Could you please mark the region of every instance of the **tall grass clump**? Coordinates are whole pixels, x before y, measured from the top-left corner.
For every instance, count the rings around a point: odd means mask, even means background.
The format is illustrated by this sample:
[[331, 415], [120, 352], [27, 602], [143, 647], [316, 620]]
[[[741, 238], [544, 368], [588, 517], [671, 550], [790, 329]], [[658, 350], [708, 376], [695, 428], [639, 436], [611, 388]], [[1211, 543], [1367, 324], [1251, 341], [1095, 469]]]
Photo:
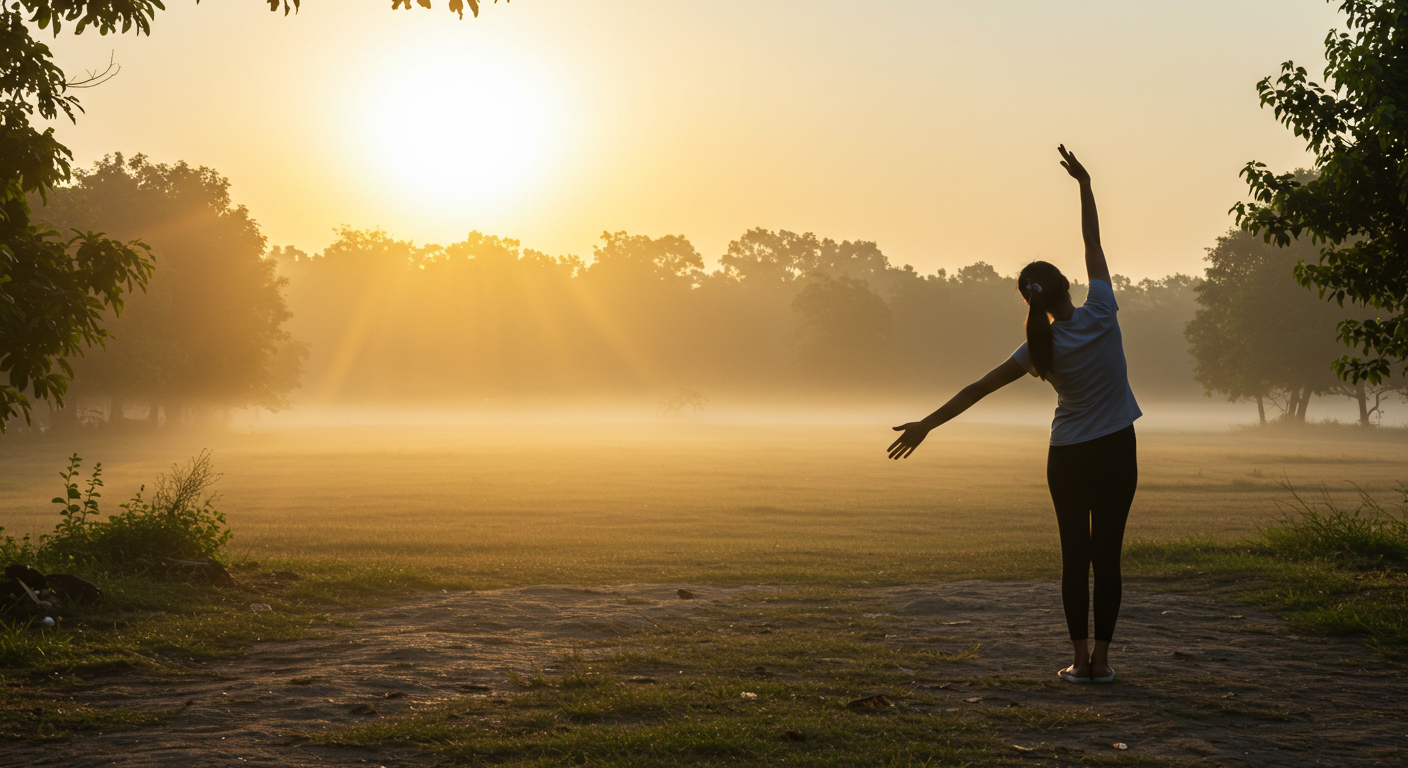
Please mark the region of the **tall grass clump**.
[[1388, 509], [1370, 494], [1361, 490], [1359, 504], [1352, 510], [1341, 509], [1323, 487], [1318, 502], [1309, 502], [1288, 484], [1282, 484], [1291, 495], [1292, 501], [1283, 503], [1283, 514], [1277, 522], [1262, 529], [1261, 533], [1269, 549], [1278, 556], [1299, 560], [1325, 559], [1354, 569], [1401, 568], [1408, 564], [1408, 488], [1401, 485], [1396, 489], [1401, 498], [1398, 511]]
[[1393, 661], [1408, 662], [1408, 488], [1399, 485], [1397, 510], [1391, 509], [1361, 490], [1358, 506], [1351, 510], [1339, 507], [1324, 489], [1319, 500], [1309, 501], [1286, 484], [1292, 500], [1283, 504], [1283, 513], [1279, 521], [1262, 529], [1261, 554], [1272, 564], [1273, 586], [1259, 595], [1268, 605], [1288, 611], [1287, 620], [1299, 631], [1321, 634], [1358, 635]]

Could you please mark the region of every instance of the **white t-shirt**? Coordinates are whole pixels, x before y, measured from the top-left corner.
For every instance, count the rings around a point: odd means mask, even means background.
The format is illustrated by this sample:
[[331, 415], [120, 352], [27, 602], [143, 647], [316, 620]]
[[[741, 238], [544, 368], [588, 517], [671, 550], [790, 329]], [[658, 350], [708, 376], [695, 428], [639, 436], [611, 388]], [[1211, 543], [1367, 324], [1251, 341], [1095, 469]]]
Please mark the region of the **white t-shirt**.
[[[1074, 311], [1069, 320], [1052, 322], [1053, 368], [1047, 379], [1058, 393], [1058, 402], [1052, 426], [1050, 445], [1061, 446], [1084, 442], [1117, 432], [1129, 426], [1142, 415], [1129, 386], [1121, 333], [1116, 316], [1118, 309], [1111, 286], [1103, 280], [1091, 280], [1085, 303]], [[1023, 343], [1011, 356], [1032, 375], [1036, 376], [1027, 344]]]

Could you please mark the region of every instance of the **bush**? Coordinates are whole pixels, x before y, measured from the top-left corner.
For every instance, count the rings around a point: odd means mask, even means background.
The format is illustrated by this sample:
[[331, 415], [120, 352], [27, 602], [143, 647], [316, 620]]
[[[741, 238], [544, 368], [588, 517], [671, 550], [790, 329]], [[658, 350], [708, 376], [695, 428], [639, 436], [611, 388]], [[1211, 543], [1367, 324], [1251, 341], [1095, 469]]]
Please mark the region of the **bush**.
[[[170, 474], [158, 476], [150, 499], [144, 499], [145, 485], [129, 501], [120, 505], [122, 512], [100, 520], [101, 463], [95, 464], [86, 486], [81, 492], [77, 481], [82, 459], [74, 453], [66, 471], [59, 474], [65, 481], [65, 495], [52, 500], [61, 506], [61, 519], [52, 535], [42, 537], [33, 558], [60, 563], [81, 563], [120, 568], [149, 564], [163, 558], [186, 559], [217, 559], [221, 549], [231, 537], [224, 515], [215, 508], [216, 495], [208, 490], [221, 476], [214, 471], [209, 450], [190, 459], [185, 466], [174, 465]], [[16, 548], [22, 544], [9, 539]]]

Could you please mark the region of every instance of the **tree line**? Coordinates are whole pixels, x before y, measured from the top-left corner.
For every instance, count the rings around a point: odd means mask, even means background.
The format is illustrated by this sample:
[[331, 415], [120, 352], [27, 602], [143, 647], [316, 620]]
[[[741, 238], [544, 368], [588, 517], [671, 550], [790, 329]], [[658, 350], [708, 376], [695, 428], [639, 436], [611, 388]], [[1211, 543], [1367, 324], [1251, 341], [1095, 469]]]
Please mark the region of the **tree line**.
[[[752, 229], [731, 243], [713, 271], [685, 237], [604, 233], [589, 262], [573, 256], [551, 257], [510, 239], [475, 233], [451, 245], [418, 246], [377, 231], [344, 229], [333, 244], [315, 257], [282, 248], [275, 253], [289, 282], [293, 334], [311, 345], [307, 388], [314, 399], [377, 401], [410, 394], [437, 399], [592, 395], [645, 395], [682, 388], [735, 395], [788, 396], [926, 391], [959, 383], [1001, 360], [1023, 341], [1021, 303], [1012, 281], [981, 261], [953, 273], [919, 274], [909, 266], [895, 267], [874, 242], [837, 240], [783, 231]], [[1126, 286], [1134, 338], [1142, 340], [1139, 369], [1147, 385], [1164, 394], [1186, 394], [1192, 387], [1192, 365], [1180, 343], [1163, 343], [1191, 315], [1192, 279], [1176, 277]]]
[[[57, 229], [87, 229], [122, 238], [143, 234], [157, 268], [145, 292], [129, 296], [125, 313], [105, 319], [113, 338], [74, 361], [73, 406], [57, 411], [55, 424], [101, 419], [190, 419], [232, 408], [281, 408], [293, 403], [472, 402], [614, 396], [657, 398], [683, 389], [718, 396], [779, 399], [937, 392], [963, 385], [1021, 344], [1024, 307], [1011, 279], [984, 262], [928, 274], [892, 264], [877, 244], [758, 228], [731, 241], [712, 271], [686, 237], [604, 232], [590, 259], [537, 252], [512, 239], [474, 232], [450, 245], [418, 245], [378, 230], [340, 229], [334, 242], [316, 254], [268, 245], [248, 210], [230, 200], [228, 181], [213, 170], [114, 154], [56, 190], [40, 213]], [[1205, 278], [1176, 275], [1137, 282], [1114, 277], [1133, 387], [1145, 399], [1194, 398], [1200, 389], [1303, 419], [1310, 394], [1364, 396], [1369, 418], [1377, 391], [1344, 386], [1327, 367], [1337, 351], [1333, 325], [1344, 315], [1297, 286], [1290, 270], [1302, 255], [1233, 231], [1211, 249]]]
[[[754, 228], [730, 243], [713, 271], [686, 237], [604, 233], [589, 261], [575, 256], [549, 256], [510, 239], [475, 232], [450, 245], [419, 245], [376, 230], [340, 229], [334, 242], [315, 255], [268, 245], [248, 210], [231, 202], [227, 181], [213, 170], [114, 154], [55, 191], [41, 213], [57, 229], [90, 228], [121, 237], [143, 233], [157, 267], [147, 291], [132, 296], [123, 315], [108, 318], [113, 340], [75, 360], [74, 406], [62, 418], [158, 418], [243, 407], [281, 408], [292, 402], [370, 403], [658, 395], [682, 389], [729, 396], [797, 397], [938, 390], [962, 383], [999, 361], [1022, 341], [1022, 304], [1012, 281], [981, 260], [950, 274], [892, 265], [877, 244]], [[1195, 279], [1178, 276], [1119, 285], [1134, 384], [1151, 397], [1196, 393], [1180, 329], [1192, 316]]]

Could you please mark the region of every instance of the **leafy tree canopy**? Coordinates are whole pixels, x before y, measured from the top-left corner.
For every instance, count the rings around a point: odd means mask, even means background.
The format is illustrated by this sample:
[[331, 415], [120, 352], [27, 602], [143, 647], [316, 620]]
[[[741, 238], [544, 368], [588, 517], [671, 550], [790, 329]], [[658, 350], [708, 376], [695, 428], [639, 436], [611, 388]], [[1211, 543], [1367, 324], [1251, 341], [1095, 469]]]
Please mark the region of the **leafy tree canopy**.
[[1295, 277], [1304, 287], [1317, 287], [1322, 298], [1356, 303], [1379, 311], [1377, 317], [1342, 319], [1338, 325], [1339, 339], [1356, 351], [1333, 362], [1335, 372], [1347, 381], [1379, 384], [1390, 375], [1393, 365], [1408, 362], [1408, 192], [1408, 0], [1342, 0], [1340, 8], [1346, 15], [1348, 32], [1331, 31], [1325, 40], [1328, 88], [1310, 80], [1305, 69], [1287, 61], [1279, 78], [1265, 78], [1258, 85], [1262, 104], [1273, 106], [1277, 119], [1304, 140], [1315, 157], [1313, 178], [1273, 173], [1263, 163], [1251, 162], [1240, 172], [1249, 184], [1252, 201], [1233, 206], [1240, 226], [1284, 247], [1305, 234], [1319, 247], [1318, 263], [1303, 261], [1295, 267]]
[[0, 385], [0, 426], [20, 415], [30, 419], [33, 398], [61, 404], [73, 371], [68, 359], [81, 355], [85, 347], [102, 343], [109, 335], [101, 324], [106, 306], [119, 313], [126, 295], [145, 285], [153, 267], [141, 243], [123, 243], [93, 232], [76, 232], [69, 237], [31, 222], [30, 193], [44, 197], [57, 184], [69, 179], [71, 152], [56, 140], [53, 129], [37, 130], [30, 121], [36, 117], [50, 121], [62, 115], [73, 120], [78, 105], [60, 68], [54, 64], [48, 47], [34, 39], [19, 10], [31, 10], [37, 22], [58, 25], [59, 16], [79, 18], [81, 27], [95, 18], [104, 31], [120, 26], [145, 28], [142, 3], [100, 4], [44, 3], [21, 0], [0, 10], [0, 371], [6, 378]]

